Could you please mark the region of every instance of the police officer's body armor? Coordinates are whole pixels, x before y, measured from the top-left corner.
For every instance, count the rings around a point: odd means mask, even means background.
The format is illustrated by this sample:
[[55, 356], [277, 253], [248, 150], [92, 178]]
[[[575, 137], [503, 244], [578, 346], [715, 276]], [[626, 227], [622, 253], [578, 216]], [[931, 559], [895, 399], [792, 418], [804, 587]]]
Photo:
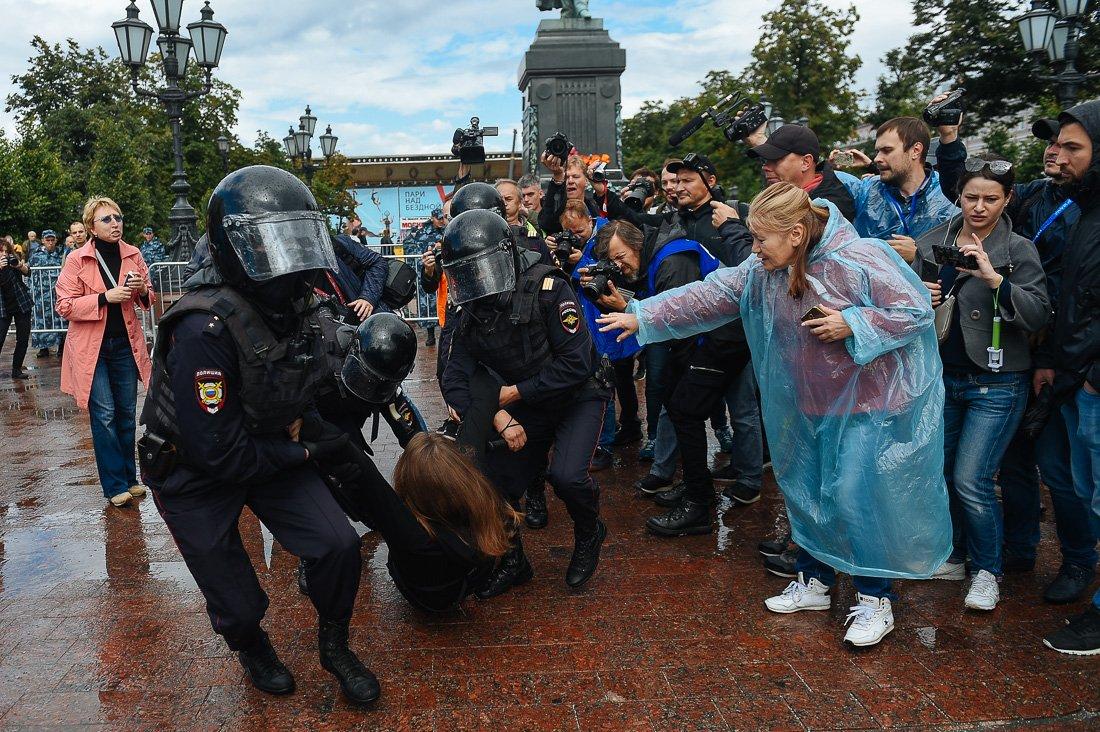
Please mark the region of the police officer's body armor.
[[537, 374], [552, 354], [545, 322], [541, 315], [539, 298], [548, 277], [568, 282], [567, 277], [559, 268], [537, 262], [538, 254], [524, 251], [519, 261], [529, 266], [519, 276], [514, 290], [498, 296], [501, 300], [487, 320], [484, 308], [475, 314], [468, 306], [463, 308], [459, 331], [471, 356], [492, 369], [508, 384], [516, 384]]
[[176, 413], [173, 394], [168, 384], [167, 360], [171, 329], [183, 316], [197, 312], [209, 314], [214, 322], [221, 322], [235, 341], [241, 384], [236, 385], [244, 410], [246, 431], [256, 435], [280, 433], [307, 410], [326, 375], [322, 340], [315, 331], [316, 325], [308, 325], [289, 335], [280, 337], [273, 333], [254, 306], [231, 287], [222, 286], [189, 291], [167, 311], [161, 320], [153, 360], [153, 371], [150, 389], [140, 421], [151, 431], [174, 441], [178, 437]]

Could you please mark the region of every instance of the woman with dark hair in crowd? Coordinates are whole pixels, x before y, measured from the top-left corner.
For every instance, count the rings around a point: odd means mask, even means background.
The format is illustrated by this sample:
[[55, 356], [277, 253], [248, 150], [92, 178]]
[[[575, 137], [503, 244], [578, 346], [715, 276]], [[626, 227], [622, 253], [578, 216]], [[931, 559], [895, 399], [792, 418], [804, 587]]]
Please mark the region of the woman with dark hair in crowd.
[[452, 609], [480, 586], [491, 573], [498, 559], [510, 550], [514, 531], [520, 518], [456, 444], [440, 434], [420, 432], [411, 438], [396, 466], [392, 489], [365, 454], [359, 461], [360, 472], [353, 480], [345, 480], [341, 502], [353, 517], [361, 520], [384, 537], [389, 550], [387, 568], [399, 591], [414, 606], [427, 612], [442, 612]]
[[16, 331], [16, 343], [14, 348], [10, 375], [12, 379], [27, 379], [28, 377], [22, 370], [24, 360], [27, 351], [31, 326], [31, 313], [33, 309], [33, 301], [25, 279], [30, 273], [29, 267], [18, 255], [9, 235], [0, 239], [0, 351], [4, 346], [9, 328], [14, 320]]
[[776, 614], [829, 609], [837, 570], [849, 573], [858, 594], [844, 641], [855, 646], [873, 646], [894, 628], [892, 578], [927, 578], [950, 553], [950, 521], [942, 471], [942, 383], [928, 298], [918, 279], [883, 241], [861, 238], [831, 202], [811, 201], [805, 191], [791, 183], [776, 183], [752, 201], [747, 225], [754, 235], [753, 254], [739, 266], [718, 269], [706, 278], [630, 304], [626, 313], [612, 313], [601, 318], [605, 330], [622, 330], [621, 338], [637, 331], [640, 344], [694, 336], [742, 318], [761, 392], [762, 410], [776, 480], [785, 497], [794, 540], [801, 549], [797, 562], [798, 579], [764, 604]]
[[962, 213], [919, 238], [913, 268], [925, 280], [935, 307], [946, 391], [944, 471], [950, 497], [955, 547], [949, 560], [932, 576], [937, 579], [964, 580], [968, 558], [974, 577], [965, 600], [966, 608], [989, 611], [997, 606], [1002, 568], [1003, 518], [995, 491], [994, 475], [1026, 409], [1032, 364], [1028, 338], [1047, 323], [1051, 312], [1041, 262], [1032, 242], [1014, 233], [1005, 209], [1011, 200], [1014, 172], [1011, 162], [989, 154], [969, 158], [957, 185]]

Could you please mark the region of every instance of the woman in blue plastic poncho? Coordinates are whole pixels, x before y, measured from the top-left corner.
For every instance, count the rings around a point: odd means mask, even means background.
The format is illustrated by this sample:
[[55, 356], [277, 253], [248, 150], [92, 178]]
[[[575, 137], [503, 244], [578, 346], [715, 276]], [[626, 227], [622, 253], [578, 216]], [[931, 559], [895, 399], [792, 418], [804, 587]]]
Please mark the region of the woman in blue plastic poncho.
[[893, 629], [891, 578], [927, 578], [951, 552], [951, 524], [943, 475], [942, 380], [930, 298], [917, 277], [882, 240], [861, 239], [833, 205], [821, 200], [811, 203], [804, 190], [781, 182], [765, 190], [751, 204], [748, 224], [754, 235], [754, 255], [738, 267], [719, 269], [705, 279], [632, 304], [628, 311], [600, 318], [605, 330], [622, 330], [621, 338], [636, 332], [642, 344], [703, 333], [739, 317], [743, 320], [762, 397], [763, 415], [777, 481], [785, 497], [795, 542], [802, 548], [797, 564], [799, 575], [781, 594], [765, 601], [771, 611], [828, 610], [836, 569], [851, 574], [858, 593], [844, 641], [857, 646], [873, 645]]

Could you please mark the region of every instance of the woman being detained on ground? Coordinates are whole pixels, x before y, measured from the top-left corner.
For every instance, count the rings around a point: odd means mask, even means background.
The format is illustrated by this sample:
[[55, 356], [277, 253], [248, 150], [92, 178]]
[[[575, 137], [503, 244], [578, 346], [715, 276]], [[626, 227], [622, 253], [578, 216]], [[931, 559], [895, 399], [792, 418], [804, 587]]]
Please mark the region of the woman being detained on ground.
[[951, 553], [951, 524], [942, 468], [944, 390], [929, 294], [907, 265], [881, 240], [861, 239], [833, 205], [820, 199], [812, 203], [803, 189], [779, 182], [755, 197], [747, 223], [755, 238], [753, 255], [738, 267], [718, 269], [707, 278], [631, 304], [627, 312], [604, 315], [602, 331], [622, 330], [621, 338], [636, 332], [642, 344], [701, 334], [741, 317], [751, 349], [776, 479], [786, 501], [795, 542], [801, 547], [797, 578], [782, 593], [765, 601], [769, 610], [779, 613], [829, 609], [837, 570], [850, 574], [858, 594], [844, 642], [857, 646], [873, 646], [893, 629], [892, 578], [927, 578]]

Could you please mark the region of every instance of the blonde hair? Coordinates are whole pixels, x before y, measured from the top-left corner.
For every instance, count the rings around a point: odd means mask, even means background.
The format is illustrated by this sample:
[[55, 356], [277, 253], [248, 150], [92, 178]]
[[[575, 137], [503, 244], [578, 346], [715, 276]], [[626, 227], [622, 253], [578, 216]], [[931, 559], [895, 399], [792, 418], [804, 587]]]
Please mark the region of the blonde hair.
[[567, 201], [563, 210], [559, 218], [559, 222], [564, 226], [565, 222], [570, 220], [581, 221], [591, 220], [591, 216], [583, 200], [573, 199]]
[[789, 294], [796, 299], [801, 298], [810, 285], [805, 275], [810, 251], [821, 239], [830, 216], [829, 208], [814, 205], [803, 189], [788, 182], [778, 182], [768, 187], [755, 197], [750, 205], [747, 226], [754, 232], [787, 233], [800, 223], [803, 228], [803, 234], [789, 271]]
[[121, 209], [113, 199], [103, 196], [92, 196], [86, 202], [83, 209], [82, 220], [88, 235], [92, 237], [94, 219], [94, 215], [97, 209], [101, 207], [108, 207], [112, 208], [121, 215]]

